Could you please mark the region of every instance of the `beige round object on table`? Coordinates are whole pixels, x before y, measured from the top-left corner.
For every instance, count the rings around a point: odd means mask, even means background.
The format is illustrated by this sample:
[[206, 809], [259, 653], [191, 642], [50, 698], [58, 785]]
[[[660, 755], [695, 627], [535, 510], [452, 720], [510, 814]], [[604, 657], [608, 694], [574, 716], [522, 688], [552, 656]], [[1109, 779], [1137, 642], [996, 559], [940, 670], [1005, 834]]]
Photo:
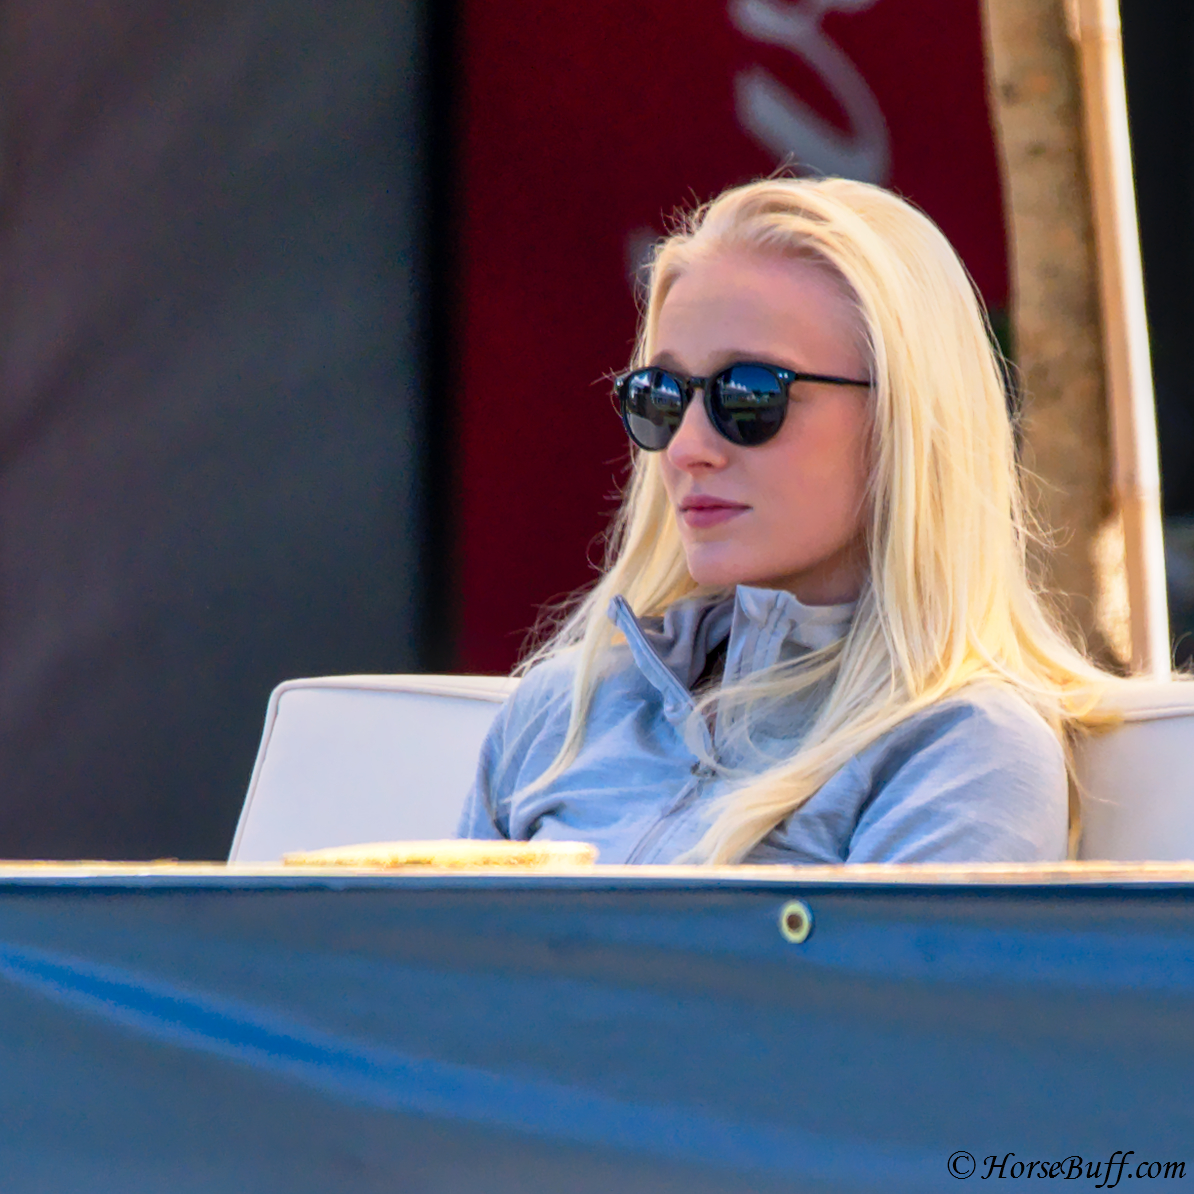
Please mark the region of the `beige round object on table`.
[[587, 866], [595, 864], [598, 848], [583, 842], [442, 840], [438, 841], [401, 841], [368, 843], [284, 854], [282, 862], [290, 866], [338, 866], [370, 868], [434, 867], [443, 868], [502, 867], [529, 869]]

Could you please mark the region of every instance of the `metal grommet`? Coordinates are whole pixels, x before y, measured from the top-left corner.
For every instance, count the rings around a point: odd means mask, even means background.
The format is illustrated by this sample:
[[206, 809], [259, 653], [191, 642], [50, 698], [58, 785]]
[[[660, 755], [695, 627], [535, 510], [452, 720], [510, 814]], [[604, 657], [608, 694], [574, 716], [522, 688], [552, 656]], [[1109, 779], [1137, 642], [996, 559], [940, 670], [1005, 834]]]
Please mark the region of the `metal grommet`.
[[790, 943], [800, 944], [807, 940], [812, 931], [813, 921], [811, 910], [802, 900], [791, 900], [784, 904], [779, 914], [779, 925], [782, 936]]

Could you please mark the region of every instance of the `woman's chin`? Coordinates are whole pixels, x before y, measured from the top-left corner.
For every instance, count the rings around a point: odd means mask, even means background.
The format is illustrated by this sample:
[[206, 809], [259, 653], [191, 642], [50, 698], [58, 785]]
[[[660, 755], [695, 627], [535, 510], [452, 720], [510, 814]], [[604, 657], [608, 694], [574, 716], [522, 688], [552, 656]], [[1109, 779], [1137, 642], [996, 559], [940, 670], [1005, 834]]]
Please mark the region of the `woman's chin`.
[[688, 570], [694, 582], [703, 587], [714, 589], [731, 589], [740, 584], [750, 585], [758, 582], [752, 578], [758, 572], [743, 566], [742, 562], [716, 558], [715, 554], [710, 552], [692, 552], [687, 557]]

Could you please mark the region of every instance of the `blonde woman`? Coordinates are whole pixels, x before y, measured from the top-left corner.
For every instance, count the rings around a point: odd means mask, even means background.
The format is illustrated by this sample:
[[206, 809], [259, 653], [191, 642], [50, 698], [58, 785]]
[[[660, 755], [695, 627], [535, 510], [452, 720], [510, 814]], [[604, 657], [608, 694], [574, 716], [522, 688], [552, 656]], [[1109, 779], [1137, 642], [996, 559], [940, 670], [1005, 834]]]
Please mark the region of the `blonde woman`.
[[589, 840], [607, 863], [1051, 860], [1066, 857], [1069, 824], [1066, 738], [1100, 686], [1100, 673], [1054, 629], [1027, 576], [1025, 527], [1005, 393], [982, 309], [957, 255], [927, 217], [883, 189], [847, 180], [773, 179], [730, 190], [699, 211], [656, 251], [633, 369], [616, 380], [616, 402], [636, 452], [604, 575], [550, 642], [536, 653], [486, 741], [459, 832], [464, 837]]

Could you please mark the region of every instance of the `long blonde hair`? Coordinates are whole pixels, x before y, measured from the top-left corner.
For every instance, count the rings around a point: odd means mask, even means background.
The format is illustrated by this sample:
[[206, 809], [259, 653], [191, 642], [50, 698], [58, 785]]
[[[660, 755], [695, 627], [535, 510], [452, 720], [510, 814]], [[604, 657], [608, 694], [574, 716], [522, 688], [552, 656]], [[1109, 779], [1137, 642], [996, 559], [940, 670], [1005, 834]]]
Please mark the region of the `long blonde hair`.
[[[856, 307], [874, 377], [871, 498], [868, 530], [869, 576], [847, 637], [797, 665], [771, 669], [706, 698], [751, 707], [824, 683], [828, 692], [796, 752], [740, 779], [722, 801], [694, 856], [712, 862], [737, 862], [855, 755], [908, 717], [978, 679], [996, 680], [1022, 694], [1065, 742], [1068, 730], [1088, 719], [1105, 677], [1060, 631], [1028, 577], [1029, 520], [1026, 516], [1003, 380], [983, 309], [963, 266], [944, 236], [926, 216], [882, 188], [844, 179], [774, 178], [731, 189], [690, 215], [655, 251], [634, 363], [646, 364], [652, 356], [661, 307], [676, 279], [700, 256], [726, 249], [799, 258], [827, 265], [845, 285]], [[670, 604], [699, 591], [690, 575], [656, 455], [637, 452], [621, 509], [614, 524], [605, 573], [550, 641], [527, 660], [527, 667], [568, 648], [576, 651], [570, 724], [562, 750], [533, 788], [550, 784], [576, 757], [603, 662], [618, 635], [605, 613], [611, 598], [620, 593], [639, 616], [661, 614]]]

